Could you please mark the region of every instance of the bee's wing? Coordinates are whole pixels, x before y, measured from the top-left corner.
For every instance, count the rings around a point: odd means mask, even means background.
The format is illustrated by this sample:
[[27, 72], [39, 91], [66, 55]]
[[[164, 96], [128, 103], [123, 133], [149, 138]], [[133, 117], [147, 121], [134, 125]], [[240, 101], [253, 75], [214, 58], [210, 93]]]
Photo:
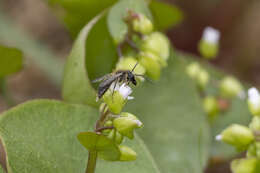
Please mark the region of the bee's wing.
[[90, 82], [95, 83], [103, 81], [109, 77], [110, 75], [111, 74], [106, 74], [108, 75], [105, 75], [101, 77], [95, 79]]
[[100, 84], [98, 90], [98, 96], [100, 99], [109, 88], [113, 82], [121, 76], [121, 73], [117, 73], [119, 74], [111, 75], [111, 77], [109, 77], [103, 80]]

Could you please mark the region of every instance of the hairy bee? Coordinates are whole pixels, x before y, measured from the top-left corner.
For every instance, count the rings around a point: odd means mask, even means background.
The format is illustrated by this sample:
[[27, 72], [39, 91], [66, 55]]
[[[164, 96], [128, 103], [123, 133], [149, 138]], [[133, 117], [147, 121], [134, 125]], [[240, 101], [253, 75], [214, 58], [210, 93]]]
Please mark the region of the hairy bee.
[[144, 75], [134, 74], [133, 72], [136, 67], [139, 64], [137, 63], [136, 63], [132, 70], [119, 70], [109, 74], [103, 76], [92, 81], [93, 83], [100, 82], [101, 82], [98, 87], [98, 98], [100, 99], [110, 87], [114, 81], [115, 83], [113, 91], [114, 92], [115, 87], [118, 82], [120, 83], [122, 82], [129, 83], [127, 84], [132, 83], [133, 85], [137, 85], [137, 80], [136, 82], [135, 76], [142, 76]]

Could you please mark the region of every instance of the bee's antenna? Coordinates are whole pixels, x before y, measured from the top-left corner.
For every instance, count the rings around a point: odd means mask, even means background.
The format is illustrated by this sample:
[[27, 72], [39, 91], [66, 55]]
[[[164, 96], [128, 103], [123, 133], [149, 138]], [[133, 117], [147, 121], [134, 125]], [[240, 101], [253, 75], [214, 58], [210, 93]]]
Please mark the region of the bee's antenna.
[[138, 63], [138, 61], [133, 68], [131, 72], [133, 72], [136, 67], [137, 67]]

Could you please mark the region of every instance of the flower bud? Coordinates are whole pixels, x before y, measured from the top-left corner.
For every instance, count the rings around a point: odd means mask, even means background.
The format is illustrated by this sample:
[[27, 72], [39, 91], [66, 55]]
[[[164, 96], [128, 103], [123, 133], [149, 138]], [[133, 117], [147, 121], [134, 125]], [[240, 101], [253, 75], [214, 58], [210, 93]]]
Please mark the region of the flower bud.
[[248, 158], [256, 157], [257, 155], [257, 151], [255, 143], [254, 143], [250, 144], [250, 146], [248, 148], [246, 155]]
[[[128, 99], [132, 99], [132, 97], [128, 96], [132, 93], [132, 89], [124, 83], [120, 86], [117, 86], [114, 88], [114, 85], [111, 85], [111, 88], [104, 94], [103, 98], [105, 103], [107, 104], [110, 111], [115, 114], [120, 114], [120, 113], [123, 108], [125, 104]], [[113, 89], [114, 89], [114, 93], [113, 94]]]
[[259, 160], [260, 158], [260, 142], [255, 142], [256, 150], [256, 155]]
[[215, 117], [219, 112], [219, 108], [217, 99], [216, 98], [212, 96], [207, 96], [209, 97], [204, 98], [203, 102], [203, 106], [205, 111], [209, 116], [211, 119]]
[[121, 154], [120, 159], [120, 161], [132, 161], [136, 160], [137, 155], [135, 151], [129, 147], [123, 145], [119, 145], [119, 149]]
[[248, 103], [249, 109], [252, 114], [256, 116], [260, 116], [260, 95], [257, 89], [256, 88], [252, 88], [248, 90]]
[[137, 32], [139, 32], [143, 34], [148, 34], [152, 32], [153, 30], [153, 25], [151, 21], [152, 20], [150, 20], [145, 16], [142, 14], [138, 14], [138, 17], [134, 18], [132, 25], [133, 23], [133, 30]]
[[243, 87], [240, 82], [233, 77], [229, 76], [221, 80], [220, 87], [220, 93], [222, 97], [227, 98], [233, 98], [233, 97], [245, 95], [243, 90]]
[[134, 135], [134, 129], [139, 128], [141, 128], [143, 125], [141, 121], [139, 120], [133, 115], [129, 113], [123, 113], [123, 115], [121, 117], [114, 119], [113, 124], [117, 131], [124, 136], [129, 137], [127, 138], [133, 139]]
[[144, 40], [141, 45], [141, 50], [145, 52], [151, 52], [160, 57], [166, 61], [168, 60], [170, 52], [170, 45], [168, 38], [163, 34], [159, 32], [153, 32], [153, 33], [147, 36]]
[[[109, 127], [113, 126], [113, 122], [110, 120], [109, 120], [105, 122], [104, 127]], [[107, 130], [103, 130], [102, 133], [102, 134], [107, 135], [113, 130], [109, 129], [105, 129]]]
[[186, 72], [190, 78], [192, 78], [194, 81], [196, 79], [200, 71], [200, 67], [199, 63], [195, 62], [191, 63], [186, 67]]
[[153, 54], [154, 53], [141, 52], [139, 55], [139, 61], [142, 66], [145, 67], [147, 76], [154, 80], [158, 80], [160, 76], [161, 68], [161, 66], [158, 60], [157, 55]]
[[113, 140], [118, 144], [121, 144], [123, 140], [123, 136], [118, 132], [114, 129], [112, 130], [111, 130], [107, 137]]
[[217, 30], [211, 27], [208, 27], [204, 30], [202, 38], [199, 43], [199, 48], [198, 46], [199, 51], [203, 57], [208, 59], [212, 59], [216, 57], [219, 49], [219, 44], [220, 32]]
[[232, 161], [231, 165], [232, 173], [258, 173], [260, 172], [260, 168], [259, 163], [260, 165], [260, 160], [256, 158], [247, 158], [245, 159], [237, 159], [233, 161]]
[[249, 128], [253, 131], [260, 131], [260, 117], [258, 116], [254, 116], [250, 124], [249, 123]]
[[205, 89], [209, 81], [209, 77], [210, 79], [208, 72], [206, 70], [202, 69], [200, 69], [200, 70], [197, 77], [197, 82], [198, 86], [202, 89]]
[[241, 151], [247, 149], [248, 145], [254, 141], [254, 136], [252, 132], [248, 127], [236, 124], [233, 124], [226, 129], [219, 135], [215, 138], [218, 140], [221, 140], [226, 143], [231, 145], [237, 148], [237, 150]]
[[248, 158], [252, 157], [256, 157], [260, 159], [260, 142], [256, 142], [252, 144], [251, 144], [249, 148], [248, 147], [247, 156]]
[[[118, 70], [129, 70], [131, 71], [138, 62], [136, 59], [130, 56], [126, 57], [121, 58], [119, 62], [117, 63], [116, 68]], [[145, 68], [140, 64], [138, 64], [134, 70], [134, 73], [143, 75], [144, 73], [145, 75]]]

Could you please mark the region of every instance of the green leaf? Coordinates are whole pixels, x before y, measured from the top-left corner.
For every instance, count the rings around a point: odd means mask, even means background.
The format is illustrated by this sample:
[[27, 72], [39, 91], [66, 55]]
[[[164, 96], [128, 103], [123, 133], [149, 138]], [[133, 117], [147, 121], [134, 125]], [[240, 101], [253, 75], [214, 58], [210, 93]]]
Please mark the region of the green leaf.
[[146, 143], [151, 152], [155, 156], [155, 160], [158, 164], [159, 168], [162, 172], [181, 173], [185, 173], [189, 172], [196, 173], [202, 173], [208, 159], [210, 139], [209, 133], [209, 129], [205, 114], [202, 108], [198, 94], [195, 86], [185, 73], [185, 65], [182, 54], [173, 55], [171, 51], [171, 57], [169, 58], [168, 67], [164, 69], [160, 80], [153, 85], [147, 82], [142, 86], [137, 88], [134, 93], [135, 95], [135, 102], [129, 102], [128, 109], [129, 110], [139, 117], [144, 124], [144, 128], [140, 132], [140, 134]]
[[101, 134], [98, 134], [94, 132], [80, 132], [82, 133], [78, 134], [78, 139], [83, 146], [90, 151], [97, 151], [99, 156], [104, 159], [107, 160], [114, 161], [119, 160], [120, 156], [120, 152], [118, 147], [114, 141]]
[[144, 0], [121, 0], [112, 7], [109, 11], [108, 17], [108, 21], [107, 21], [110, 34], [111, 34], [116, 44], [124, 40], [125, 34], [127, 33], [127, 29], [128, 29], [126, 24], [124, 21], [124, 17], [126, 17], [128, 13], [126, 12], [129, 10], [131, 10], [137, 13], [140, 13], [144, 15], [150, 19], [151, 20], [152, 20], [152, 16], [147, 5], [147, 2]]
[[[20, 105], [2, 114], [0, 120], [0, 134], [7, 156], [8, 172], [17, 173], [61, 173], [84, 172], [86, 167], [88, 151], [81, 145], [77, 139], [77, 134], [81, 132], [92, 130], [94, 124], [98, 117], [98, 111], [90, 107], [81, 105], [71, 105], [57, 101], [43, 100], [36, 100]], [[120, 173], [123, 171], [126, 173], [130, 173], [134, 172], [139, 173], [158, 173], [156, 166], [152, 158], [141, 140], [137, 136], [137, 140], [126, 142], [126, 144], [135, 150], [138, 154], [137, 161], [126, 163], [116, 163], [98, 160], [97, 167], [97, 173], [101, 173], [105, 170], [109, 173]]]
[[0, 45], [0, 78], [17, 72], [21, 69], [23, 65], [22, 56], [23, 56], [21, 51], [15, 48], [11, 48]]
[[160, 2], [153, 0], [150, 4], [149, 6], [151, 11], [154, 18], [154, 22], [156, 29], [161, 30], [165, 30], [178, 24], [183, 20], [183, 16], [184, 16], [181, 10], [176, 6], [172, 5], [162, 2]]
[[83, 28], [76, 40], [69, 56], [65, 67], [63, 83], [63, 87], [62, 91], [64, 100], [74, 103], [80, 103], [87, 104], [93, 106], [97, 106], [98, 104], [96, 101], [96, 92], [92, 86], [91, 81], [96, 78], [104, 75], [111, 72], [117, 59], [116, 49], [110, 36], [106, 24], [106, 12], [104, 12], [96, 17]]
[[63, 17], [66, 25], [69, 30], [74, 37], [76, 37], [78, 33], [85, 25], [87, 23], [98, 14], [104, 10], [105, 9], [117, 2], [119, 0], [102, 0], [102, 2], [98, 0], [49, 0], [50, 3], [54, 5], [58, 5], [62, 7], [63, 8], [65, 12]]

